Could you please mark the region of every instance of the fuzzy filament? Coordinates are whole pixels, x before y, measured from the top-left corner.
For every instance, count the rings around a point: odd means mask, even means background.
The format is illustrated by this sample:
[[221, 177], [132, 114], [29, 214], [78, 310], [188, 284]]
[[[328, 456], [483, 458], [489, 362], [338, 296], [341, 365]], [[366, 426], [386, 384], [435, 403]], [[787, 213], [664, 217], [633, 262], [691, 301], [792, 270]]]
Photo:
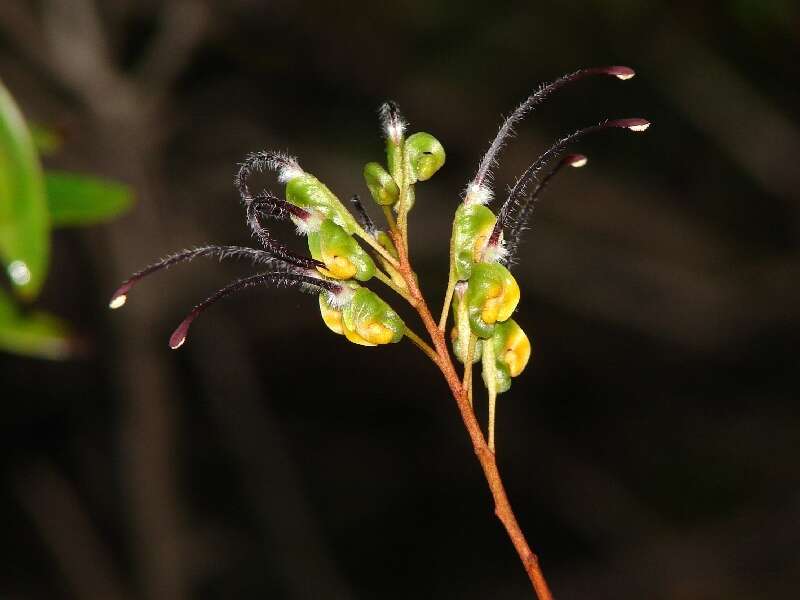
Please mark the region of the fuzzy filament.
[[512, 187], [506, 200], [499, 211], [497, 220], [490, 238], [496, 244], [503, 229], [513, 210], [525, 196], [528, 185], [534, 180], [537, 180], [541, 172], [571, 144], [591, 133], [614, 128], [625, 129], [635, 132], [640, 132], [646, 130], [650, 124], [646, 119], [638, 118], [607, 120], [593, 126], [586, 127], [560, 139], [535, 160], [520, 176]]
[[477, 172], [468, 189], [477, 190], [482, 190], [491, 178], [491, 170], [497, 163], [497, 158], [509, 138], [513, 136], [514, 128], [528, 113], [554, 93], [566, 86], [590, 76], [600, 75], [613, 76], [621, 80], [626, 80], [634, 77], [635, 73], [632, 68], [621, 66], [610, 66], [581, 69], [542, 86], [518, 106], [504, 121], [489, 148], [480, 161]]
[[129, 291], [145, 277], [161, 270], [166, 269], [176, 264], [190, 261], [198, 257], [215, 256], [222, 260], [233, 258], [239, 259], [243, 258], [249, 259], [255, 264], [271, 265], [276, 263], [279, 259], [265, 251], [246, 247], [232, 246], [209, 245], [193, 249], [184, 250], [167, 256], [135, 273], [121, 284], [112, 296], [108, 306], [112, 308], [119, 308], [125, 304]]
[[532, 214], [537, 201], [553, 177], [565, 167], [579, 168], [585, 165], [588, 159], [583, 154], [570, 154], [561, 159], [557, 165], [537, 183], [535, 187], [520, 203], [518, 214], [514, 219], [512, 227], [505, 238], [506, 246], [506, 253], [504, 261], [507, 265], [514, 262], [520, 243], [522, 233], [525, 229]]
[[185, 341], [190, 327], [194, 320], [209, 307], [223, 298], [235, 293], [251, 287], [268, 284], [278, 287], [294, 287], [306, 292], [313, 293], [328, 292], [335, 295], [341, 293], [342, 286], [332, 281], [311, 275], [298, 273], [265, 272], [238, 280], [222, 288], [195, 306], [187, 316], [174, 331], [169, 340], [169, 346], [173, 349], [179, 348]]

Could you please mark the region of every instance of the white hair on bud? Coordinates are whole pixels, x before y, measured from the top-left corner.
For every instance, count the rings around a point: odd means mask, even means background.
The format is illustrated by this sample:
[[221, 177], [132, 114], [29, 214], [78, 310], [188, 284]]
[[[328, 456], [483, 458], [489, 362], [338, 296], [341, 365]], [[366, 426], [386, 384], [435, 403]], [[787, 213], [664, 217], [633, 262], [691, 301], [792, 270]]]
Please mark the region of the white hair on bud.
[[636, 132], [642, 132], [646, 130], [650, 127], [650, 123], [642, 123], [640, 124], [631, 125], [627, 128], [631, 131]]
[[278, 173], [278, 179], [281, 183], [285, 183], [297, 177], [301, 176], [304, 172], [298, 163], [297, 158], [284, 153], [280, 153], [276, 152], [270, 156], [267, 162], [267, 166]]
[[402, 139], [406, 128], [406, 124], [402, 121], [396, 121], [394, 122], [387, 123], [386, 128], [386, 133], [387, 137], [395, 143], [399, 143]]
[[475, 182], [471, 182], [467, 187], [465, 192], [464, 205], [470, 205], [479, 204], [484, 205], [490, 202], [493, 197], [493, 193], [491, 189], [483, 185], [477, 184]]
[[313, 229], [309, 226], [308, 222], [297, 219], [293, 221], [296, 227], [296, 231], [297, 235], [302, 236], [307, 236], [312, 233], [319, 229]]
[[384, 128], [384, 132], [388, 139], [397, 145], [402, 141], [407, 125], [403, 120], [398, 107], [395, 102], [385, 102], [379, 109], [379, 116]]
[[507, 249], [504, 241], [501, 237], [497, 244], [487, 245], [484, 251], [483, 258], [485, 262], [495, 263], [497, 262], [504, 263], [509, 253], [508, 249]]
[[509, 255], [509, 251], [505, 244], [501, 244], [493, 247], [490, 253], [489, 258], [492, 262], [496, 262], [505, 264], [507, 259]]
[[278, 179], [280, 183], [286, 183], [291, 180], [301, 176], [305, 173], [298, 165], [295, 167], [286, 167], [279, 169], [278, 174]]
[[297, 233], [299, 235], [306, 236], [319, 230], [325, 217], [316, 211], [309, 211], [309, 216], [305, 219], [301, 219], [294, 216], [291, 217], [292, 222], [295, 224]]
[[340, 309], [350, 303], [356, 290], [343, 284], [338, 292], [334, 292], [328, 291], [324, 292], [324, 297], [326, 301], [331, 308]]

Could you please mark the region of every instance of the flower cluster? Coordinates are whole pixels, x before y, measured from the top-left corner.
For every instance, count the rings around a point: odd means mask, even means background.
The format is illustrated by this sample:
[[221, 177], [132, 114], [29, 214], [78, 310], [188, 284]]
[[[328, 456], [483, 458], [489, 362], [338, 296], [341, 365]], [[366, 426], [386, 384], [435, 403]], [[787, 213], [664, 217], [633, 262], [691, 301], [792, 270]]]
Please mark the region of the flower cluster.
[[[134, 274], [115, 291], [109, 307], [122, 307], [132, 287], [149, 274], [200, 256], [248, 259], [265, 270], [230, 284], [195, 306], [169, 339], [171, 348], [178, 348], [185, 342], [191, 323], [210, 305], [233, 292], [259, 285], [289, 286], [319, 295], [319, 309], [326, 327], [357, 345], [372, 346], [395, 343], [407, 336], [441, 367], [448, 351], [438, 342], [452, 312], [451, 342], [454, 356], [465, 365], [464, 386], [472, 395], [472, 364], [481, 363], [483, 380], [489, 395], [489, 447], [494, 450], [494, 419], [496, 396], [510, 389], [512, 379], [523, 373], [531, 354], [530, 340], [512, 317], [520, 300], [520, 288], [510, 270], [516, 261], [521, 235], [528, 225], [536, 201], [555, 174], [565, 166], [582, 167], [588, 159], [580, 154], [565, 154], [567, 147], [589, 133], [612, 129], [643, 131], [650, 125], [645, 119], [606, 120], [563, 137], [541, 155], [517, 178], [496, 213], [487, 206], [493, 201], [492, 170], [515, 125], [536, 106], [562, 87], [590, 76], [603, 75], [625, 80], [635, 76], [631, 68], [616, 66], [580, 70], [540, 87], [515, 109], [502, 124], [455, 211], [451, 235], [448, 285], [438, 331], [428, 326], [436, 351], [410, 330], [394, 310], [372, 290], [361, 285], [375, 278], [417, 307], [422, 299], [408, 261], [408, 216], [415, 203], [415, 185], [429, 179], [444, 165], [446, 157], [442, 144], [429, 133], [419, 132], [406, 136], [407, 127], [395, 102], [386, 103], [379, 111], [386, 145], [386, 163], [369, 162], [362, 172], [369, 193], [386, 218], [387, 229], [379, 230], [356, 195], [350, 201], [353, 212], [324, 184], [301, 167], [296, 158], [278, 152], [257, 152], [245, 157], [234, 180], [246, 213], [246, 222], [263, 249], [210, 245], [173, 254]], [[268, 219], [289, 219], [306, 239], [310, 257], [296, 254], [272, 236], [263, 223]], [[248, 185], [252, 173], [273, 170], [284, 187], [283, 199], [266, 190], [254, 194]]]
[[591, 75], [609, 75], [624, 81], [634, 76], [634, 71], [626, 67], [614, 66], [580, 70], [542, 87], [524, 101], [504, 122], [480, 163], [476, 174], [466, 188], [463, 199], [455, 213], [450, 247], [451, 251], [449, 278], [445, 307], [439, 324], [442, 331], [446, 325], [448, 304], [452, 303], [454, 325], [451, 331], [454, 355], [467, 366], [481, 361], [483, 380], [489, 394], [489, 447], [494, 448], [494, 418], [496, 395], [510, 389], [512, 377], [518, 376], [527, 365], [531, 352], [531, 344], [523, 330], [511, 317], [520, 299], [520, 289], [509, 269], [515, 262], [521, 235], [530, 219], [535, 202], [552, 177], [565, 166], [583, 167], [589, 159], [580, 153], [563, 155], [566, 147], [589, 133], [616, 128], [637, 132], [646, 130], [650, 122], [640, 118], [609, 120], [580, 130], [561, 139], [533, 162], [516, 180], [496, 215], [487, 207], [494, 195], [491, 186], [491, 170], [514, 127], [528, 112], [554, 92], [570, 83]]

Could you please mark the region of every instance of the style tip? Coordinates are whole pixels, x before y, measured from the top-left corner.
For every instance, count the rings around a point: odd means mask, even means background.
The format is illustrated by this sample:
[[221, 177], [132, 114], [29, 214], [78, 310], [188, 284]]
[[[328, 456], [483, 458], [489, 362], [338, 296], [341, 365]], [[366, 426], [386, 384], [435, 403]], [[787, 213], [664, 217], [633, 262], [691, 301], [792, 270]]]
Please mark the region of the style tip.
[[621, 80], [628, 80], [634, 77], [636, 73], [632, 68], [624, 66], [612, 66], [607, 69], [608, 74], [616, 77]]
[[178, 326], [169, 339], [169, 346], [171, 349], [176, 350], [182, 346], [185, 342], [187, 337], [189, 327], [192, 319], [186, 319]]
[[584, 166], [588, 163], [588, 157], [584, 155], [580, 154], [575, 154], [567, 156], [564, 160], [564, 164], [574, 168], [580, 168]]
[[624, 128], [634, 132], [642, 132], [648, 129], [651, 124], [648, 120], [641, 118], [632, 118], [628, 119], [621, 119], [607, 122], [606, 126], [611, 127]]
[[124, 306], [127, 300], [127, 295], [123, 294], [113, 296], [108, 305], [110, 309], [114, 310]]

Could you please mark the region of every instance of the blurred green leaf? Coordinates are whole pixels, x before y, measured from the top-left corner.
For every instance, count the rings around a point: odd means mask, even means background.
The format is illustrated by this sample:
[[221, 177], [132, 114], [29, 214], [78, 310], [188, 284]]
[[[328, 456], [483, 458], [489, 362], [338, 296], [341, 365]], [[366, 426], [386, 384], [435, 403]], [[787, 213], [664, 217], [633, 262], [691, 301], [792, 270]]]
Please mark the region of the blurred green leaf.
[[37, 123], [28, 123], [34, 146], [41, 156], [49, 156], [55, 154], [61, 148], [63, 141], [61, 135], [54, 130]]
[[15, 289], [23, 298], [32, 299], [38, 294], [46, 275], [49, 257], [49, 224], [42, 171], [30, 132], [20, 111], [7, 89], [0, 82], [0, 256]]
[[68, 173], [48, 171], [45, 175], [47, 201], [52, 227], [90, 225], [109, 220], [128, 209], [134, 200], [130, 187], [120, 183], [98, 178]]
[[69, 327], [63, 320], [41, 311], [35, 311], [28, 314], [22, 314], [14, 304], [10, 296], [0, 289], [0, 350], [27, 356], [56, 360], [68, 358], [71, 353], [72, 345], [70, 341]]

